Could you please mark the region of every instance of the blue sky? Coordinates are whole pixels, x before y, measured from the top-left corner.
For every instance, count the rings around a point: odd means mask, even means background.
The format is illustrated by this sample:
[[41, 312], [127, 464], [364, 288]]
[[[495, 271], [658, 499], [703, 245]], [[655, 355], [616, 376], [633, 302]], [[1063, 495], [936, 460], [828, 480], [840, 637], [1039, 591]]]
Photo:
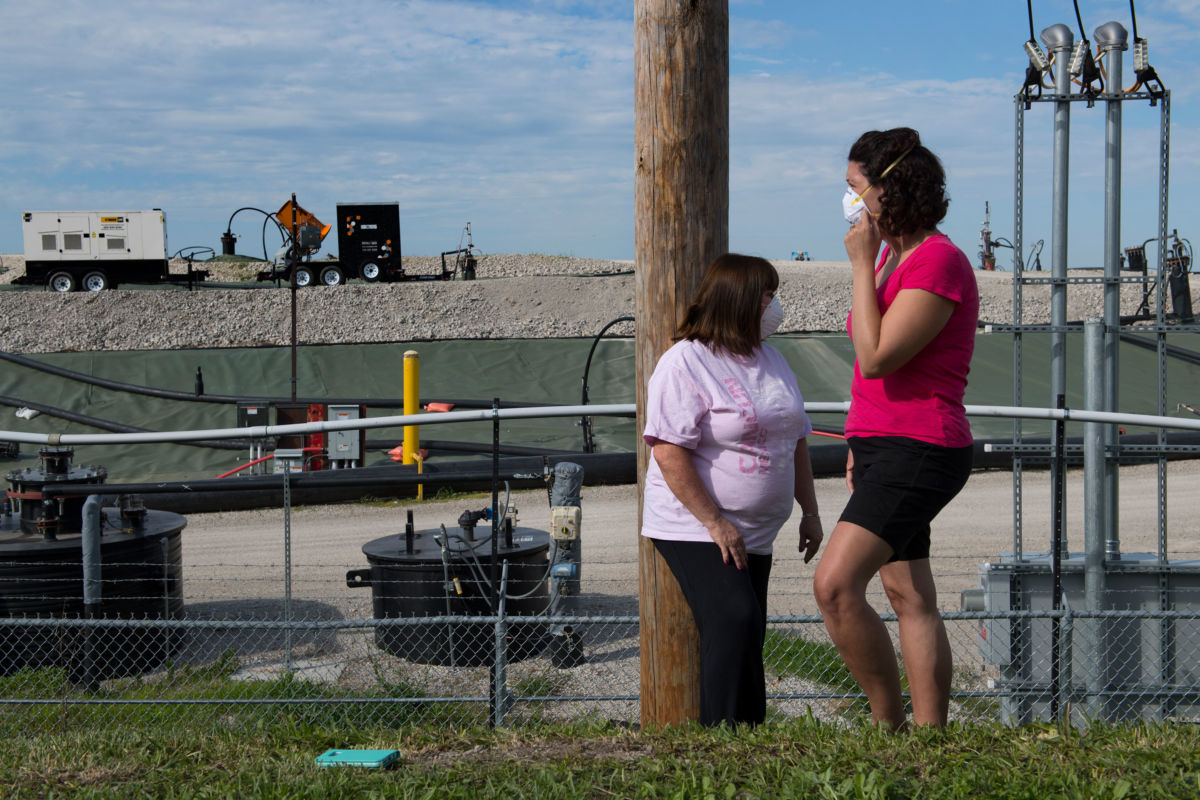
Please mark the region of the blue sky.
[[[0, 253], [21, 252], [21, 211], [162, 208], [167, 212], [170, 250], [195, 245], [217, 248], [230, 213], [245, 205], [274, 211], [295, 192], [301, 205], [329, 223], [337, 202], [399, 201], [405, 254], [432, 254], [458, 247], [467, 221], [483, 252], [560, 254], [600, 258], [633, 258], [633, 2], [629, 0], [349, 0], [339, 3], [259, 1], [22, 3], [0, 0], [0, 65], [6, 78], [0, 97]], [[946, 165], [952, 204], [943, 228], [975, 260], [985, 201], [989, 202], [994, 236], [1013, 237], [1013, 102], [1028, 63], [1022, 47], [1030, 32], [1024, 1], [934, 0], [924, 2], [731, 0], [731, 248], [776, 259], [806, 249], [817, 259], [843, 260], [841, 204], [847, 148], [863, 129], [914, 126]], [[1150, 61], [1172, 94], [1171, 227], [1200, 238], [1198, 103], [1200, 0], [1137, 3], [1138, 33], [1150, 42]], [[1104, 109], [1072, 105], [1070, 265], [1096, 266], [1102, 254]], [[1156, 235], [1159, 108], [1124, 103], [1124, 247]], [[1038, 103], [1026, 116], [1026, 243], [1050, 237], [1051, 106]], [[1129, 2], [1079, 2], [1087, 36], [1109, 19], [1130, 27]], [[1034, 0], [1035, 32], [1060, 21], [1079, 33], [1072, 2]], [[241, 253], [260, 254], [261, 217], [242, 212], [234, 223]], [[1125, 55], [1126, 84], [1132, 84], [1132, 56]]]

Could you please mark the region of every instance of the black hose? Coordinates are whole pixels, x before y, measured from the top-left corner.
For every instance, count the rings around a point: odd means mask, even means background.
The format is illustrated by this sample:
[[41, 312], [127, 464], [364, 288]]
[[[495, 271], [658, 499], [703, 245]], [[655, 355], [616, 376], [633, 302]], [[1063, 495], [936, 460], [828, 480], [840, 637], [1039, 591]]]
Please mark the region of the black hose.
[[1027, 0], [1027, 7], [1029, 26], [1030, 36], [1029, 41], [1036, 43], [1032, 11], [1032, 0]]
[[[274, 403], [292, 403], [291, 397], [265, 397], [207, 394], [197, 395], [193, 392], [154, 388], [91, 376], [80, 372], [48, 364], [23, 356], [0, 350], [0, 360], [4, 360], [38, 371], [82, 383], [116, 391], [174, 400], [225, 404], [243, 402], [267, 404]], [[402, 408], [404, 404], [403, 398], [298, 398], [295, 402], [333, 404], [366, 405], [376, 408]], [[428, 399], [424, 402], [446, 403], [466, 409], [491, 408], [491, 402], [466, 399]], [[501, 401], [500, 408], [522, 408], [561, 405], [557, 404], [520, 401]]]
[[1134, 0], [1130, 0], [1130, 7], [1132, 26], [1132, 31], [1135, 44], [1139, 39], [1137, 32], [1136, 13], [1134, 6]]
[[[582, 378], [582, 384], [581, 405], [588, 405], [589, 401], [588, 390], [588, 381], [591, 361], [596, 348], [600, 340], [609, 329], [618, 323], [635, 321], [633, 316], [621, 316], [605, 324], [593, 340], [586, 359], [584, 372]], [[593, 453], [595, 448], [590, 416], [585, 415], [581, 417], [580, 424], [584, 434], [584, 452]]]
[[[288, 475], [289, 487], [294, 490], [321, 488], [381, 488], [417, 485], [454, 485], [460, 483], [491, 483], [494, 473], [491, 467], [480, 469], [481, 460], [427, 465], [419, 475], [413, 466], [388, 465], [340, 470], [310, 472]], [[611, 454], [573, 454], [567, 457], [519, 457], [503, 459], [500, 463], [500, 480], [524, 484], [543, 483], [546, 471], [561, 461], [581, 461], [586, 474], [594, 478], [605, 475], [626, 484], [636, 481], [636, 454], [631, 451]], [[282, 491], [284, 475], [264, 475], [228, 478], [103, 485], [104, 494], [218, 494], [255, 491]], [[63, 497], [84, 496], [96, 493], [95, 484], [46, 485], [42, 490], [45, 497]]]
[[[1200, 353], [1186, 348], [1167, 344], [1164, 349], [1165, 355], [1191, 364], [1200, 365]], [[1157, 350], [1157, 343], [1132, 334], [1123, 333], [1119, 337], [1121, 341], [1149, 350]]]

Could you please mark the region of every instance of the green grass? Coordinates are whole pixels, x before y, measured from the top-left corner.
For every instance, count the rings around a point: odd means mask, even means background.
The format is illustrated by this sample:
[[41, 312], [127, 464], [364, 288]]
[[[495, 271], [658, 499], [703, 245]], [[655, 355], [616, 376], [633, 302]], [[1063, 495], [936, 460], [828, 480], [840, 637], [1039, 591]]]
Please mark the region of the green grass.
[[[208, 666], [172, 668], [164, 684], [140, 677], [108, 681], [96, 693], [72, 686], [61, 668], [30, 669], [0, 681], [7, 697], [43, 697], [53, 702], [41, 705], [0, 704], [0, 788], [0, 797], [286, 797], [543, 798], [1156, 798], [1200, 796], [1200, 725], [1096, 725], [1082, 731], [1046, 724], [1012, 728], [989, 723], [958, 723], [947, 729], [894, 734], [875, 729], [858, 714], [840, 726], [775, 714], [757, 729], [703, 729], [695, 726], [639, 731], [605, 721], [549, 723], [535, 707], [512, 717], [513, 729], [489, 730], [486, 704], [428, 702], [430, 689], [378, 664], [370, 692], [354, 692], [282, 676], [270, 681], [234, 681], [239, 662], [232, 652]], [[844, 689], [850, 679], [829, 669], [830, 646], [780, 634], [770, 650], [786, 674], [818, 674]], [[387, 771], [317, 768], [312, 759], [329, 748], [398, 749], [402, 762]], [[516, 693], [534, 698], [561, 692], [554, 676], [534, 673], [515, 682]], [[140, 704], [150, 697], [178, 702]]]
[[[0, 785], [13, 797], [305, 797], [528, 798], [1156, 798], [1196, 796], [1200, 791], [1200, 731], [1194, 726], [1097, 726], [1078, 733], [1043, 725], [1012, 729], [993, 725], [970, 725], [896, 735], [865, 726], [840, 728], [805, 719], [771, 724], [752, 730], [705, 730], [694, 726], [639, 732], [604, 723], [529, 727], [514, 731], [446, 725], [380, 727], [313, 725], [287, 717], [249, 726], [225, 723], [169, 727], [156, 725], [91, 726], [60, 733], [9, 733], [0, 752]], [[399, 749], [402, 761], [388, 770], [315, 768], [315, 755], [331, 748]]]

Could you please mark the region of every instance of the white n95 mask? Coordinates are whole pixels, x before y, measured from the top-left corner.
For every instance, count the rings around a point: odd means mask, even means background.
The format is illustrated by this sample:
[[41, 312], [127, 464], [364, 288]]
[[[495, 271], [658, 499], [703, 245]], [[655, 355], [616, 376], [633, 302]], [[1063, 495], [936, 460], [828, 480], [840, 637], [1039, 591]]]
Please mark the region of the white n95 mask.
[[852, 188], [848, 187], [842, 199], [844, 217], [846, 221], [852, 225], [857, 223], [860, 219], [865, 209], [864, 196], [854, 192]]
[[776, 332], [780, 326], [784, 317], [784, 312], [778, 298], [772, 296], [772, 298], [762, 314], [760, 325], [761, 339], [765, 339]]

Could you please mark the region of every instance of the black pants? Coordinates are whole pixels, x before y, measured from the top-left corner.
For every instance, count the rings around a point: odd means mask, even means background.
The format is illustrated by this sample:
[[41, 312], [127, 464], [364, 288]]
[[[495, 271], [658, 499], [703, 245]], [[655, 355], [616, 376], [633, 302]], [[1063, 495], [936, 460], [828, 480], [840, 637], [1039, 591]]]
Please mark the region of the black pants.
[[759, 724], [765, 720], [765, 682], [762, 656], [766, 623], [767, 593], [772, 556], [748, 554], [748, 567], [745, 571], [723, 562], [720, 550], [715, 543], [685, 542], [654, 539], [654, 544], [672, 571], [693, 614], [700, 640], [700, 722], [707, 726], [742, 723]]

